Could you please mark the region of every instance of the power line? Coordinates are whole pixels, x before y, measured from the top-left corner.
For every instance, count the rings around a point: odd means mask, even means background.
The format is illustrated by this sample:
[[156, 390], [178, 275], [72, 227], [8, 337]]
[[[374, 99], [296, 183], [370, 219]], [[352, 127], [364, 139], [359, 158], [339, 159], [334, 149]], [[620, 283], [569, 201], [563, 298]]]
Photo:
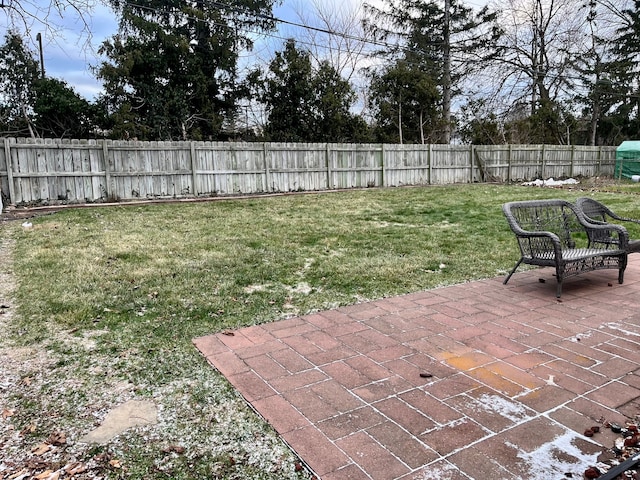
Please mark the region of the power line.
[[[243, 12], [241, 8], [237, 7], [231, 7], [231, 10], [244, 14], [248, 13], [257, 18], [268, 21], [296, 27], [332, 36], [336, 36], [344, 39], [351, 40], [382, 47], [391, 48], [403, 48], [399, 45], [349, 34], [348, 33], [331, 30], [327, 28], [317, 27], [279, 18], [272, 15], [268, 15], [257, 12]], [[202, 19], [189, 15], [184, 15], [183, 12], [167, 12], [156, 7], [151, 7], [134, 3], [130, 1], [125, 1], [124, 4], [133, 7], [153, 12], [158, 14], [167, 13], [177, 14], [181, 15], [185, 18], [198, 21], [202, 21]], [[267, 36], [279, 39], [285, 38], [269, 32], [257, 31], [246, 28], [243, 31], [254, 34]], [[211, 19], [206, 19], [207, 22], [214, 25], [228, 28], [228, 24], [217, 22]], [[217, 2], [209, 2], [214, 6], [227, 8], [230, 6]], [[317, 47], [317, 44], [311, 44]]]
[[[382, 47], [397, 51], [420, 54], [426, 52], [402, 45], [341, 32], [327, 28], [317, 27], [250, 10], [245, 6], [234, 3], [225, 3], [211, 0], [208, 4], [219, 9], [245, 16], [252, 16], [266, 21], [290, 26], [358, 42], [378, 47]], [[170, 14], [179, 15], [186, 19], [197, 21], [202, 21], [202, 19], [179, 12], [168, 12], [159, 8], [142, 5], [129, 1], [125, 1], [125, 5], [159, 14]], [[279, 40], [285, 40], [291, 38], [278, 33], [254, 30], [250, 28], [244, 27], [239, 30], [248, 35], [254, 35], [272, 38]], [[295, 38], [296, 43], [316, 48], [321, 48], [330, 51], [339, 50], [330, 45], [320, 45], [316, 42]], [[551, 74], [546, 76], [553, 80], [559, 80], [567, 82], [582, 81], [581, 77], [564, 74]], [[221, 27], [228, 28], [228, 24], [209, 19], [208, 23]], [[469, 61], [466, 57], [452, 55], [452, 59], [459, 63]], [[475, 4], [483, 4], [483, 0], [477, 0]], [[411, 63], [419, 64], [420, 63], [407, 60]], [[435, 46], [440, 42], [433, 42]]]

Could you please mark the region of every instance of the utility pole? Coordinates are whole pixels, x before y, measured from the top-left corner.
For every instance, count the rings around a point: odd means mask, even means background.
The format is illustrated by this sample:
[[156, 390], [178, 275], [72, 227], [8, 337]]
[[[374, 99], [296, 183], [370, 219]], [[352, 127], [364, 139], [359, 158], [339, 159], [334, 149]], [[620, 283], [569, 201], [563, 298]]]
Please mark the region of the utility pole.
[[43, 78], [44, 80], [45, 74], [44, 64], [43, 53], [42, 38], [41, 33], [37, 33], [36, 40], [38, 41], [39, 47], [40, 64], [41, 72], [41, 78]]

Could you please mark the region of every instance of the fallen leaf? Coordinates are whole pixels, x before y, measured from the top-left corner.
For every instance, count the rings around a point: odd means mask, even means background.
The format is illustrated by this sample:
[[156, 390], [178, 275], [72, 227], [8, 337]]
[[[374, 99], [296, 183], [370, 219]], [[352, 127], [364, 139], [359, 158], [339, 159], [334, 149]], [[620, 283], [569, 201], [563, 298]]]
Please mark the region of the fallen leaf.
[[14, 409], [5, 409], [2, 411], [2, 415], [1, 415], [3, 419], [6, 419], [14, 415], [16, 410]]
[[26, 377], [22, 379], [22, 383], [27, 386], [30, 386], [32, 381], [33, 380], [29, 377]]
[[27, 469], [23, 469], [20, 471], [15, 473], [8, 477], [6, 477], [10, 480], [12, 480], [18, 478], [24, 478], [29, 476], [29, 472]]
[[21, 432], [22, 435], [26, 435], [29, 434], [34, 433], [36, 429], [36, 425], [32, 423], [25, 427]]
[[46, 470], [46, 471], [40, 474], [33, 477], [34, 478], [38, 480], [42, 480], [48, 478], [50, 474], [51, 475], [53, 471], [51, 470]]
[[52, 446], [46, 443], [42, 443], [34, 448], [30, 451], [36, 455], [41, 455], [51, 450]]
[[81, 462], [75, 462], [65, 466], [64, 469], [69, 475], [73, 476], [73, 475], [85, 472], [87, 468], [85, 464]]
[[229, 336], [233, 336], [235, 335], [233, 331], [226, 330], [222, 332], [223, 334], [224, 335]]
[[59, 446], [65, 444], [66, 444], [66, 435], [62, 432], [53, 432], [48, 438], [46, 441], [48, 443], [55, 446]]
[[117, 459], [114, 459], [109, 461], [109, 465], [114, 468], [121, 468], [122, 466], [121, 462]]
[[174, 452], [178, 454], [182, 454], [185, 452], [185, 448], [183, 446], [177, 445], [171, 445], [166, 447], [161, 450], [165, 453], [169, 453]]
[[107, 452], [103, 452], [95, 456], [94, 459], [99, 463], [106, 462], [109, 460], [110, 460], [111, 455]]

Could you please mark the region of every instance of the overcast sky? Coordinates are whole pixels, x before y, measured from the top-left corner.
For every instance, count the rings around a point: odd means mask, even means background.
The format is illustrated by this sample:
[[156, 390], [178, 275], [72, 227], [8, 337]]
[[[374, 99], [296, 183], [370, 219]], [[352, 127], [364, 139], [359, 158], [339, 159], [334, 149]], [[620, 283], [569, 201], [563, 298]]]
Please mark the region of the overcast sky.
[[[42, 46], [45, 71], [48, 76], [64, 80], [82, 96], [92, 99], [100, 92], [101, 87], [90, 70], [100, 62], [95, 53], [102, 41], [117, 32], [117, 19], [111, 10], [100, 4], [86, 18], [91, 36], [83, 32], [84, 24], [73, 12], [67, 12], [63, 18], [51, 16], [49, 22], [60, 27], [56, 33], [48, 30], [41, 24], [33, 23], [29, 28], [28, 38], [31, 42], [31, 46], [36, 52], [38, 44], [35, 38], [39, 32], [42, 37]], [[294, 11], [309, 0], [284, 0], [282, 5], [274, 9], [274, 17], [296, 22], [300, 20]], [[3, 38], [7, 28], [8, 19], [0, 16], [0, 30]], [[488, 0], [466, 0], [465, 4], [475, 7], [483, 4]], [[49, 0], [34, 0], [33, 4], [51, 5]], [[366, 3], [359, 0], [350, 0], [356, 4]], [[368, 3], [376, 3], [381, 0], [368, 0]], [[275, 42], [283, 42], [278, 39], [271, 39]], [[332, 3], [337, 0], [325, 0]], [[0, 15], [4, 13], [0, 9]]]

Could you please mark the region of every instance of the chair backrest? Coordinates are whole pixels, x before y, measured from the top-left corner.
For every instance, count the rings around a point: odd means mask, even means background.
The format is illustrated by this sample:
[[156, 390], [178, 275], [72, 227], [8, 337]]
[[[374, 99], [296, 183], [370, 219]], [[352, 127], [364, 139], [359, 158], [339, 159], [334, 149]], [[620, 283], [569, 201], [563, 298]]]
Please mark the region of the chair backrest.
[[582, 197], [577, 199], [576, 204], [579, 210], [589, 219], [601, 222], [607, 222], [607, 216], [613, 217], [613, 212], [600, 202], [587, 197]]
[[568, 248], [574, 248], [575, 244], [573, 234], [586, 231], [584, 227], [579, 220], [580, 215], [573, 204], [564, 200], [554, 199], [552, 200], [539, 200], [510, 202], [503, 205], [503, 211], [513, 231], [518, 235], [519, 229], [527, 231], [545, 231], [554, 233], [558, 236], [562, 245]]

